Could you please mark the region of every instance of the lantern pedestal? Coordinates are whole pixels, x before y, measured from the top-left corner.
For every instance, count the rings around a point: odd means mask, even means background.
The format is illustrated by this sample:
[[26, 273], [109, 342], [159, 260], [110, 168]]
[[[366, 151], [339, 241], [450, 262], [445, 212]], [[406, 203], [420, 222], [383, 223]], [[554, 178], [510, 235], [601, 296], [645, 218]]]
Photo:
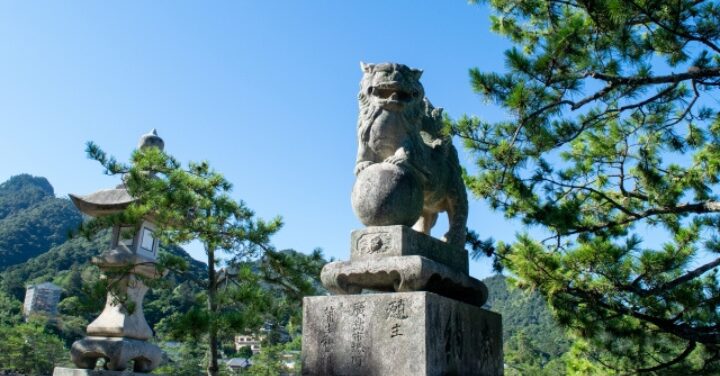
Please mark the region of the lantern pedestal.
[[133, 371], [138, 372], [149, 372], [158, 366], [163, 352], [155, 345], [145, 341], [152, 337], [152, 331], [146, 321], [143, 311], [143, 299], [148, 289], [142, 279], [155, 279], [160, 276], [155, 267], [153, 260], [135, 254], [121, 244], [118, 247], [92, 259], [92, 263], [98, 266], [104, 273], [104, 278], [112, 279], [104, 310], [87, 328], [88, 337], [73, 343], [71, 350], [71, 359], [81, 369], [94, 369], [99, 358], [106, 359], [105, 369], [116, 371], [126, 370], [129, 360], [134, 362]]

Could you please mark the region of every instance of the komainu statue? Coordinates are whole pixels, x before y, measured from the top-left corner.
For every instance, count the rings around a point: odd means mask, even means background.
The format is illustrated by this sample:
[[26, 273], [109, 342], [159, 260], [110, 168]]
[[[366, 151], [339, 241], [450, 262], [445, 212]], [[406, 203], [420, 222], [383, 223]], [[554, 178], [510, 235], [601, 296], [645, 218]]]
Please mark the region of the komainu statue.
[[468, 210], [468, 203], [456, 149], [451, 142], [451, 137], [442, 132], [442, 109], [433, 107], [425, 96], [423, 87], [419, 81], [422, 71], [402, 64], [387, 63], [379, 64], [361, 64], [363, 75], [359, 96], [358, 153], [355, 171], [357, 179], [353, 192], [353, 209], [363, 223], [368, 226], [407, 225], [419, 232], [429, 234], [437, 219], [440, 212], [448, 212], [449, 230], [445, 236], [445, 242], [454, 247], [464, 248]]
[[[457, 153], [449, 136], [444, 133], [442, 111], [434, 108], [426, 98], [419, 80], [422, 72], [400, 64], [362, 64], [363, 76], [361, 83], [358, 135], [359, 146], [352, 197], [352, 208], [365, 227], [351, 232], [349, 260], [332, 261], [324, 265], [320, 274], [323, 286], [335, 295], [303, 298], [302, 370], [305, 375], [503, 375], [501, 316], [482, 308], [488, 297], [488, 290], [484, 283], [469, 275], [469, 257], [465, 245], [468, 204]], [[448, 212], [449, 228], [444, 241], [428, 234], [442, 211]]]

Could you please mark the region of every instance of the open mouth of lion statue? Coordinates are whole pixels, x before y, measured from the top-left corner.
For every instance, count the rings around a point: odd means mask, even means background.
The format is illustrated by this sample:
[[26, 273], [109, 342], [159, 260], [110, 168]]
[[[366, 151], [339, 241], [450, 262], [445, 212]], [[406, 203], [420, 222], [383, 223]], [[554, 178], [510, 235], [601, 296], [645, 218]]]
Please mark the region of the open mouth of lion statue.
[[419, 97], [419, 93], [415, 90], [411, 91], [405, 90], [399, 82], [392, 81], [390, 82], [384, 83], [374, 86], [368, 87], [368, 94], [376, 100], [379, 104], [384, 106], [401, 107], [405, 104]]

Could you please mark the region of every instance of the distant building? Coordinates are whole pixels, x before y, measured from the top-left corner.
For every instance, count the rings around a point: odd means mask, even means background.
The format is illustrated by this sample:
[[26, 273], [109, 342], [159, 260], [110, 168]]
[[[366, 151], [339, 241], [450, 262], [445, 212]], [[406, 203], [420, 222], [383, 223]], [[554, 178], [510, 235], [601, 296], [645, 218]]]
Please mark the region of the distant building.
[[252, 361], [251, 359], [241, 358], [232, 358], [226, 362], [227, 366], [236, 372], [239, 372], [250, 367], [252, 365]]
[[239, 335], [235, 337], [235, 347], [237, 352], [244, 347], [248, 347], [252, 350], [253, 354], [258, 354], [261, 350], [261, 339], [252, 335]]
[[23, 306], [23, 312], [26, 319], [30, 314], [39, 313], [46, 314], [52, 316], [57, 315], [57, 310], [62, 288], [50, 282], [46, 282], [40, 284], [27, 286], [25, 298]]

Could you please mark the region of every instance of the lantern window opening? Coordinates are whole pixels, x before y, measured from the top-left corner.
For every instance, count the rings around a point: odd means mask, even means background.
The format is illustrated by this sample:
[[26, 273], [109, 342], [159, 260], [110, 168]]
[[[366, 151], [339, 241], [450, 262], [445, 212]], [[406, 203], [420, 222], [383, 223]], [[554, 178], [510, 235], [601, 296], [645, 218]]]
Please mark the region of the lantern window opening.
[[118, 239], [117, 244], [121, 244], [131, 249], [134, 247], [136, 237], [137, 233], [136, 227], [132, 226], [120, 226], [118, 233]]
[[141, 247], [144, 251], [149, 252], [154, 254], [155, 247], [156, 245], [156, 241], [153, 230], [145, 226], [143, 229], [141, 241]]

